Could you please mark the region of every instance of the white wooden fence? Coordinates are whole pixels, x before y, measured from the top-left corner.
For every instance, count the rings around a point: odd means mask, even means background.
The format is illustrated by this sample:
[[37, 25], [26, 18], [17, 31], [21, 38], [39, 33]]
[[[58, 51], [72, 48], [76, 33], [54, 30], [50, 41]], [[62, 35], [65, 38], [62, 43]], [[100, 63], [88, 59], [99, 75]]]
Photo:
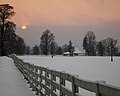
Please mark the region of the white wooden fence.
[[[14, 60], [14, 62], [17, 67], [22, 73], [24, 77], [27, 81], [30, 86], [31, 89], [36, 92], [36, 95], [45, 96], [81, 96], [79, 90], [79, 88], [82, 88], [89, 91], [96, 93], [96, 96], [120, 96], [120, 88], [100, 82], [96, 82], [80, 79], [79, 77], [75, 76], [72, 75], [64, 72], [60, 72], [55, 70], [51, 70], [51, 69], [38, 66], [30, 64], [26, 62], [24, 62], [20, 59], [14, 55], [9, 56]], [[71, 84], [71, 88], [67, 88], [66, 86], [66, 82], [70, 82], [68, 83]]]

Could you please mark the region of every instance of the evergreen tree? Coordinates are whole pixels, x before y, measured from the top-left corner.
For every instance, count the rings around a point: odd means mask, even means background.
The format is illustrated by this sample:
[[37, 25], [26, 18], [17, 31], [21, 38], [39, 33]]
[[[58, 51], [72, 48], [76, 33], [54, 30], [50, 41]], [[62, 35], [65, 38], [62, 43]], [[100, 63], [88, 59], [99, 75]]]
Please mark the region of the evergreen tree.
[[39, 55], [40, 54], [39, 47], [36, 45], [35, 45], [32, 50], [33, 51], [32, 54], [35, 55]]
[[97, 49], [98, 47], [98, 54], [101, 56], [105, 55], [104, 54], [104, 47], [101, 41], [98, 43]]
[[61, 46], [57, 47], [56, 52], [57, 55], [61, 55], [63, 52], [61, 47], [59, 47]]
[[15, 13], [13, 7], [8, 4], [4, 4], [0, 5], [0, 34], [1, 32], [0, 37], [1, 54], [2, 56], [7, 55], [13, 53], [21, 55], [24, 54], [25, 49], [25, 45], [26, 46], [24, 41], [23, 38], [22, 38], [19, 36], [15, 34], [16, 25], [12, 22], [11, 23], [11, 18]]
[[[1, 26], [0, 30], [0, 34], [1, 38], [0, 36], [1, 40], [0, 38], [1, 42], [0, 40], [1, 45], [0, 43], [1, 47], [1, 55], [4, 56], [6, 55], [5, 46], [5, 36], [6, 24], [10, 23], [14, 23], [10, 21], [12, 16], [15, 14], [14, 9], [13, 7], [8, 4], [1, 4], [0, 7], [0, 28]], [[11, 27], [12, 27], [12, 26], [11, 25]]]
[[72, 45], [72, 41], [70, 39], [68, 47], [68, 52], [70, 52], [70, 56], [73, 56], [73, 52], [74, 50]]
[[22, 38], [18, 36], [17, 39], [16, 46], [15, 50], [16, 48], [16, 54], [21, 55], [23, 55], [25, 52], [26, 45], [23, 38]]
[[[15, 46], [14, 45], [16, 45], [14, 43], [16, 41], [16, 37], [18, 36], [15, 34], [15, 27], [16, 27], [14, 23], [9, 22], [5, 24], [5, 30], [4, 30], [4, 54], [7, 55], [12, 53], [17, 52], [15, 51]], [[14, 48], [13, 48], [14, 47]]]
[[31, 49], [29, 45], [27, 47], [26, 45], [25, 54], [30, 55], [31, 51]]
[[6, 23], [5, 25], [4, 40], [4, 51], [5, 55], [7, 55], [13, 53], [21, 55], [23, 55], [25, 50], [25, 46], [26, 46], [23, 38], [15, 34], [15, 24], [10, 22]]
[[87, 37], [85, 36], [83, 40], [83, 48], [85, 51], [86, 56], [88, 53], [88, 47], [87, 49], [88, 46], [87, 41]]

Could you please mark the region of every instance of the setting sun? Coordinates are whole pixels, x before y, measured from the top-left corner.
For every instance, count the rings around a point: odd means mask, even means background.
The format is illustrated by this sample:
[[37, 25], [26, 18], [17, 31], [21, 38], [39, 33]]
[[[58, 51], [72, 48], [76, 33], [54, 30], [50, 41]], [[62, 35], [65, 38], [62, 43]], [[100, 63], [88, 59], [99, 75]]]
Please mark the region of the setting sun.
[[25, 25], [23, 26], [22, 27], [23, 30], [27, 28]]

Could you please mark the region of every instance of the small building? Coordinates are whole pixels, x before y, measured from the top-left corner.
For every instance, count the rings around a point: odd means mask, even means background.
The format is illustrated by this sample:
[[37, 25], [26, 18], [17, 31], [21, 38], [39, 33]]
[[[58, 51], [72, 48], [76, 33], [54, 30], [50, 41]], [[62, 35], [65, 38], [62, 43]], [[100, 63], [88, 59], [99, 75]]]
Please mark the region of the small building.
[[80, 51], [77, 47], [74, 47], [74, 50], [73, 55], [76, 56], [84, 56], [85, 55], [84, 52]]
[[[73, 56], [84, 56], [85, 55], [84, 52], [80, 51], [77, 47], [74, 47]], [[70, 56], [71, 55], [70, 52], [66, 52], [62, 54], [65, 56]]]
[[62, 54], [65, 56], [69, 56], [70, 54], [70, 52], [66, 52]]

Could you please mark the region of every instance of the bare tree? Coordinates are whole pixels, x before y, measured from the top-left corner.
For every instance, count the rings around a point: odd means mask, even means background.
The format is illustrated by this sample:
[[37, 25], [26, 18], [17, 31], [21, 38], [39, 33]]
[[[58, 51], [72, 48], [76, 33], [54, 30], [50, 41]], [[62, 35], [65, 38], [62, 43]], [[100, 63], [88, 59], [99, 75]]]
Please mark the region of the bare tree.
[[85, 49], [86, 55], [91, 56], [97, 55], [96, 54], [96, 47], [95, 49], [96, 45], [96, 40], [95, 42], [96, 37], [94, 33], [92, 31], [88, 31], [85, 35], [84, 39], [83, 40], [83, 49]]
[[117, 44], [117, 40], [110, 37], [101, 41], [104, 48], [104, 55], [109, 56], [111, 56], [111, 61], [113, 61], [113, 56], [118, 53], [118, 49], [119, 50], [116, 45]]
[[66, 44], [65, 43], [62, 47], [62, 51], [65, 52], [67, 52], [69, 50], [69, 46]]
[[47, 31], [44, 31], [40, 39], [41, 39], [40, 46], [41, 54], [48, 55], [50, 52], [50, 47], [53, 42], [55, 42], [55, 35], [54, 37], [53, 32], [52, 34], [50, 30], [45, 30]]

